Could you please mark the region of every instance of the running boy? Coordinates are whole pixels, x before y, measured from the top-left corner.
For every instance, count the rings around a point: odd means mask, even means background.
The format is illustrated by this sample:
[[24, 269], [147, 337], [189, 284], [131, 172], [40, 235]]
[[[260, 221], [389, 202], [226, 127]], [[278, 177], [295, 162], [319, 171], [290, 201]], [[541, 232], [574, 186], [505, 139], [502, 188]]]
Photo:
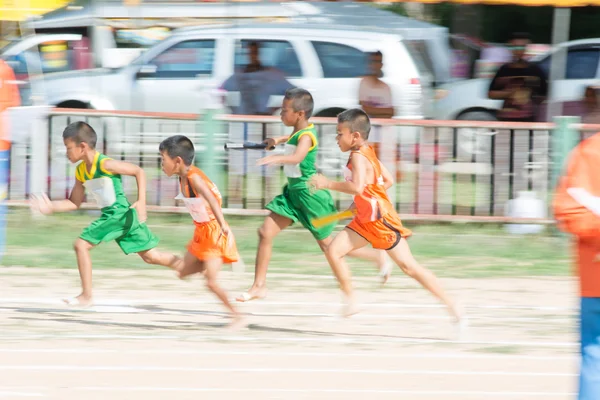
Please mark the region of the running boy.
[[[311, 220], [335, 213], [336, 211], [333, 199], [328, 191], [311, 192], [306, 183], [316, 172], [316, 162], [318, 149], [317, 134], [313, 124], [309, 122], [314, 106], [312, 95], [304, 89], [295, 88], [286, 90], [281, 111], [281, 119], [284, 125], [294, 127], [294, 133], [289, 136], [271, 138], [266, 141], [267, 149], [272, 150], [279, 144], [285, 142], [285, 155], [272, 155], [259, 160], [259, 165], [275, 165], [282, 164], [289, 183], [283, 187], [283, 194], [277, 196], [265, 207], [272, 212], [265, 219], [259, 230], [259, 244], [256, 259], [254, 283], [250, 290], [236, 299], [241, 302], [264, 298], [266, 294], [266, 276], [272, 250], [273, 239], [283, 230], [295, 222], [299, 222], [310, 231], [323, 252], [332, 241], [331, 235], [335, 227], [335, 223], [328, 226], [317, 228], [312, 225]], [[378, 264], [384, 283], [388, 277], [390, 268], [385, 253], [370, 249], [359, 249], [350, 255], [374, 261]]]
[[177, 198], [183, 200], [193, 219], [196, 227], [193, 238], [189, 245], [179, 274], [182, 279], [194, 273], [203, 272], [207, 286], [222, 302], [231, 313], [234, 320], [230, 327], [234, 329], [244, 326], [244, 321], [238, 311], [233, 308], [223, 288], [218, 284], [217, 277], [223, 263], [232, 263], [238, 261], [238, 253], [234, 238], [224, 218], [221, 208], [222, 197], [215, 184], [198, 168], [192, 165], [195, 153], [193, 144], [189, 138], [181, 135], [176, 135], [166, 139], [160, 144], [159, 149], [162, 159], [162, 168], [167, 176], [178, 175], [180, 184], [180, 194]]
[[337, 235], [326, 251], [326, 256], [340, 284], [342, 290], [347, 297], [347, 304], [343, 314], [347, 317], [358, 311], [354, 301], [350, 272], [344, 258], [349, 253], [370, 244], [376, 249], [386, 250], [389, 255], [405, 274], [415, 279], [424, 287], [446, 304], [451, 314], [460, 322], [462, 316], [455, 305], [443, 291], [437, 278], [432, 272], [418, 264], [412, 255], [406, 239], [413, 233], [409, 230], [403, 227], [399, 217], [388, 198], [386, 191], [393, 183], [391, 175], [377, 158], [375, 152], [367, 143], [371, 126], [367, 114], [359, 109], [351, 109], [338, 114], [337, 137], [338, 145], [342, 152], [351, 152], [344, 173], [346, 180], [342, 182], [331, 181], [321, 175], [314, 175], [309, 182], [315, 189], [328, 189], [354, 195], [355, 217], [347, 227]]
[[[93, 305], [92, 280], [92, 264], [90, 250], [102, 242], [115, 240], [125, 254], [137, 253], [147, 263], [165, 266], [177, 270], [183, 261], [175, 255], [160, 252], [155, 249], [159, 241], [146, 225], [146, 181], [143, 169], [133, 164], [114, 160], [96, 151], [97, 135], [93, 128], [85, 122], [74, 122], [67, 126], [63, 133], [63, 139], [69, 161], [73, 163], [81, 162], [76, 169], [76, 180], [69, 199], [65, 200], [50, 201], [46, 195], [32, 201], [31, 206], [43, 214], [74, 211], [80, 207], [84, 199], [86, 188], [93, 196], [101, 209], [101, 217], [84, 229], [74, 245], [82, 287], [82, 293], [76, 297], [62, 300], [68, 305], [87, 307]], [[132, 206], [125, 196], [122, 185], [122, 175], [133, 176], [137, 179], [138, 199]]]

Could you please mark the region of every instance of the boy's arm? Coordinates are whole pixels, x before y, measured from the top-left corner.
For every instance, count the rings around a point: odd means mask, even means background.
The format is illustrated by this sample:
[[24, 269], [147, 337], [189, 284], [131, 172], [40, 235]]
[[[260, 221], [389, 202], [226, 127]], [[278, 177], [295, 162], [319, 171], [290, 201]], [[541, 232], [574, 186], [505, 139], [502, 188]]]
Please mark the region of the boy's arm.
[[78, 210], [82, 203], [85, 195], [85, 189], [82, 182], [78, 180], [76, 180], [70, 195], [69, 199], [51, 201], [45, 194], [40, 198], [36, 199], [32, 199], [32, 206], [41, 213], [46, 215], [54, 213], [68, 212]]
[[110, 159], [106, 159], [103, 163], [103, 168], [109, 173], [135, 177], [137, 182], [138, 192], [138, 200], [130, 207], [136, 209], [138, 214], [138, 218], [141, 223], [145, 222], [147, 218], [146, 207], [146, 178], [144, 170], [138, 166], [130, 163]]
[[489, 86], [488, 95], [489, 99], [503, 100], [510, 96], [511, 91], [505, 89], [506, 84], [510, 78], [506, 77], [506, 65], [502, 65], [497, 72]]
[[596, 161], [598, 154], [582, 154], [581, 148], [576, 148], [571, 154], [566, 173], [560, 180], [555, 195], [553, 203], [554, 215], [560, 229], [583, 238], [596, 238], [600, 236], [600, 216], [593, 211], [597, 208], [592, 193], [598, 193], [598, 188], [593, 188], [590, 178], [596, 174]]
[[201, 177], [197, 175], [193, 175], [190, 179], [189, 182], [192, 187], [196, 193], [200, 194], [208, 203], [213, 213], [223, 232], [226, 236], [229, 232], [229, 228], [224, 218], [221, 207], [218, 202], [211, 190]]
[[394, 183], [394, 180], [392, 175], [386, 167], [385, 167], [381, 161], [379, 162], [382, 175], [384, 182], [384, 186], [385, 190], [389, 189]]
[[260, 165], [290, 164], [298, 164], [304, 160], [310, 149], [313, 144], [312, 139], [310, 135], [307, 134], [300, 137], [296, 150], [293, 155], [278, 155], [268, 156], [259, 160], [256, 164]]
[[290, 135], [286, 135], [288, 136], [282, 136], [273, 138], [269, 138], [267, 139], [263, 142], [267, 145], [266, 149], [269, 150], [273, 150], [276, 146], [289, 140]]
[[340, 182], [336, 181], [332, 181], [322, 175], [314, 175], [311, 179], [309, 183], [317, 189], [327, 189], [341, 192], [353, 195], [357, 195], [362, 194], [366, 185], [366, 172], [368, 168], [368, 160], [363, 156], [351, 156], [352, 176], [352, 181], [346, 181]]

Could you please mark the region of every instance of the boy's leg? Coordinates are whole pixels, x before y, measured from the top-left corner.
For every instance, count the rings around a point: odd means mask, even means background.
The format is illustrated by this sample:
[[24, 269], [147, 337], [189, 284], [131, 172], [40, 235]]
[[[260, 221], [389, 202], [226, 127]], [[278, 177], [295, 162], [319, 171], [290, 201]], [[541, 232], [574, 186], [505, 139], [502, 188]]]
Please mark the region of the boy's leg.
[[[384, 250], [380, 250], [366, 247], [351, 250], [347, 255], [351, 257], [358, 258], [374, 262], [377, 266], [380, 273], [379, 275], [381, 279], [382, 284], [385, 284], [391, 275], [392, 264], [390, 259]], [[316, 240], [324, 253], [332, 241], [332, 235], [327, 238], [322, 240]]]
[[234, 319], [230, 326], [232, 328], [239, 328], [243, 327], [244, 323], [242, 316], [231, 304], [225, 291], [218, 282], [218, 275], [222, 265], [222, 258], [210, 258], [202, 262], [204, 268], [204, 272], [207, 288], [211, 291], [221, 300], [223, 304], [229, 311]]
[[429, 270], [418, 263], [413, 256], [411, 252], [408, 244], [405, 238], [401, 238], [397, 245], [387, 252], [395, 263], [399, 266], [404, 273], [418, 281], [423, 287], [431, 292], [435, 296], [441, 300], [448, 308], [450, 312], [457, 320], [461, 320], [462, 314], [458, 309], [456, 305], [445, 292], [442, 288], [438, 278]]
[[183, 279], [193, 274], [203, 272], [205, 267], [204, 263], [197, 259], [197, 257], [192, 254], [188, 250], [181, 261], [181, 265], [178, 269], [178, 274], [180, 279]]
[[[310, 231], [318, 242], [321, 249], [325, 252], [327, 247], [332, 240], [332, 234], [335, 228], [335, 224], [323, 227], [317, 228], [312, 225], [312, 220], [321, 217], [335, 213], [337, 211], [333, 200], [329, 191], [324, 190], [311, 194], [307, 191], [298, 192], [294, 199], [294, 202], [298, 210], [297, 216], [302, 225]], [[391, 264], [385, 252], [369, 248], [364, 248], [349, 252], [349, 256], [356, 257], [374, 262], [377, 266], [384, 283], [390, 275], [387, 271], [391, 270]]]
[[143, 261], [149, 264], [158, 265], [164, 266], [172, 269], [176, 271], [180, 271], [183, 266], [183, 259], [180, 257], [174, 254], [160, 251], [155, 248], [148, 250], [146, 250], [136, 253], [141, 257]]
[[[366, 240], [355, 232], [345, 227], [331, 242], [327, 247], [325, 251], [325, 255], [340, 286], [347, 299], [347, 303], [343, 313], [344, 316], [350, 316], [358, 312], [355, 302], [353, 293], [350, 270], [344, 259], [345, 256], [354, 250], [362, 248], [368, 244]], [[322, 241], [318, 241], [320, 246]]]
[[78, 267], [82, 288], [81, 294], [74, 298], [67, 299], [63, 299], [64, 302], [69, 305], [85, 306], [89, 306], [93, 304], [92, 281], [92, 266], [90, 250], [94, 247], [94, 245], [78, 237], [74, 244], [74, 248], [76, 255]]
[[272, 252], [273, 240], [281, 231], [289, 226], [293, 221], [286, 217], [276, 214], [272, 212], [264, 221], [262, 226], [258, 229], [259, 242], [255, 264], [255, 276], [253, 285], [247, 292], [236, 298], [237, 301], [243, 302], [265, 297], [266, 295], [266, 278], [268, 267], [271, 257]]
[[391, 275], [392, 269], [393, 264], [390, 258], [384, 250], [380, 250], [368, 247], [364, 247], [362, 248], [354, 250], [347, 255], [349, 256], [366, 260], [374, 262], [378, 266], [379, 275], [382, 285], [386, 283]]

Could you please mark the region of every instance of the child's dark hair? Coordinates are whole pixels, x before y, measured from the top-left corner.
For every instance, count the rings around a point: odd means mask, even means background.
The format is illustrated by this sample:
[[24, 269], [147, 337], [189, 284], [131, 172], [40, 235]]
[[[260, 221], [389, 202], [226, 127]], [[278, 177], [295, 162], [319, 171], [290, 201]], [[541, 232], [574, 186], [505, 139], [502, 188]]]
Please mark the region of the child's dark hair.
[[165, 152], [168, 156], [172, 158], [181, 157], [184, 162], [186, 166], [192, 165], [195, 155], [195, 151], [194, 146], [192, 142], [188, 137], [181, 135], [174, 135], [162, 141], [159, 146], [159, 150], [161, 153]]
[[359, 132], [364, 140], [368, 140], [369, 135], [371, 128], [370, 120], [368, 116], [364, 111], [360, 109], [355, 108], [353, 109], [349, 109], [338, 114], [338, 123], [347, 123], [352, 133], [353, 132]]
[[525, 40], [530, 41], [531, 39], [531, 35], [527, 32], [513, 32], [511, 36], [510, 40]]
[[304, 89], [300, 88], [293, 88], [286, 90], [284, 98], [286, 100], [292, 100], [293, 110], [296, 112], [304, 111], [307, 120], [312, 116], [314, 105], [314, 101], [312, 96], [310, 92]]
[[77, 121], [70, 124], [64, 129], [63, 134], [63, 140], [71, 140], [78, 145], [82, 143], [86, 143], [92, 149], [96, 149], [97, 139], [97, 134], [91, 126], [85, 122], [81, 121]]

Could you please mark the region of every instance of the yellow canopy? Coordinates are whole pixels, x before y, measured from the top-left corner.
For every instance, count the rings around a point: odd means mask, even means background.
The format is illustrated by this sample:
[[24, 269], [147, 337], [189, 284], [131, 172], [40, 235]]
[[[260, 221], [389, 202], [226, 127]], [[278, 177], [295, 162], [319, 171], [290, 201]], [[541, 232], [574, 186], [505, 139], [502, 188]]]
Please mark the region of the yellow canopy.
[[21, 21], [32, 15], [40, 15], [61, 7], [67, 4], [70, 0], [0, 0], [0, 21]]
[[[419, 3], [440, 3], [444, 2], [466, 4], [476, 4], [499, 5], [510, 5], [533, 6], [542, 6], [563, 7], [567, 8], [589, 6], [600, 6], [600, 0], [418, 0]], [[376, 3], [393, 2], [413, 2], [413, 0], [375, 0]]]

